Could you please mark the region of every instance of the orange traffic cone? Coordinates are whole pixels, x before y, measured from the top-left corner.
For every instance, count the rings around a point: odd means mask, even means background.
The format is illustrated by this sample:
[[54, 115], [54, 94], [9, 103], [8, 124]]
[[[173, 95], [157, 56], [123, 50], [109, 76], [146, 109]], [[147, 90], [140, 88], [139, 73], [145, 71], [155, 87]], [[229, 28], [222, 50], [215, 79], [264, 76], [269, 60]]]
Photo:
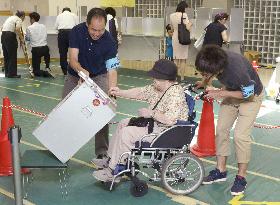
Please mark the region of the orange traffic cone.
[[215, 144], [215, 128], [214, 121], [213, 104], [213, 100], [204, 100], [201, 118], [198, 133], [197, 143], [191, 147], [191, 152], [195, 155], [199, 157], [212, 156], [216, 155]]
[[259, 66], [256, 60], [253, 60], [251, 64], [252, 64], [252, 67], [256, 70], [254, 71], [258, 71]]
[[0, 144], [0, 176], [8, 176], [13, 174], [12, 161], [11, 150], [11, 146], [10, 142], [8, 138], [8, 129], [13, 126], [14, 126], [14, 122], [12, 114], [11, 105], [10, 101], [8, 97], [4, 97], [6, 98], [3, 98], [2, 117], [1, 125]]
[[[1, 125], [0, 140], [0, 176], [6, 176], [13, 175], [12, 158], [12, 149], [11, 144], [8, 138], [8, 131], [13, 125], [14, 127], [14, 121], [12, 113], [11, 105], [10, 101], [8, 97], [4, 97], [6, 98], [3, 98], [2, 117]], [[31, 172], [27, 169], [22, 169], [22, 173], [28, 173]]]

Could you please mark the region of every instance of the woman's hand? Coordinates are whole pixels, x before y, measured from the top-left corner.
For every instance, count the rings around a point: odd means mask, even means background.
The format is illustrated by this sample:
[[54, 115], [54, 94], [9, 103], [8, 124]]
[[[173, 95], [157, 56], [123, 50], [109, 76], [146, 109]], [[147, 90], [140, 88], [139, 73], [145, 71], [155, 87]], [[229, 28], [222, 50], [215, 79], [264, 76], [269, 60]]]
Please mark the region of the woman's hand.
[[120, 96], [120, 94], [121, 90], [117, 87], [111, 87], [109, 90], [109, 95], [116, 97], [116, 96]]
[[150, 109], [146, 108], [142, 108], [138, 110], [138, 115], [141, 117], [149, 118], [152, 117], [154, 111]]

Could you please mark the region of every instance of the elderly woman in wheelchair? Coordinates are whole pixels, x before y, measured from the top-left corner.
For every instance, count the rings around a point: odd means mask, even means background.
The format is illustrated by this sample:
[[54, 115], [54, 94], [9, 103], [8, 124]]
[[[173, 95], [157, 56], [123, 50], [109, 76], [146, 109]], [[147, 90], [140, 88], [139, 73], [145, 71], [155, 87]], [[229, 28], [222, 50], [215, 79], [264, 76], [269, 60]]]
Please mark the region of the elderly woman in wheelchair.
[[[148, 188], [146, 183], [138, 179], [135, 175], [139, 172], [153, 181], [162, 181], [165, 188], [175, 194], [187, 194], [195, 190], [202, 182], [204, 171], [202, 164], [199, 159], [189, 153], [189, 145], [194, 135], [194, 131], [196, 127], [196, 123], [188, 119], [188, 107], [185, 96], [184, 88], [176, 82], [177, 68], [173, 62], [162, 59], [156, 62], [153, 67], [148, 73], [154, 80], [152, 85], [148, 85], [140, 88], [134, 88], [127, 90], [122, 90], [115, 86], [109, 90], [111, 95], [148, 101], [149, 108], [142, 108], [138, 110], [138, 118], [125, 119], [120, 122], [115, 133], [109, 143], [108, 154], [108, 158], [98, 159], [94, 159], [93, 162], [97, 167], [102, 169], [93, 172], [93, 176], [98, 180], [104, 182], [112, 190], [114, 183], [120, 182], [120, 177], [124, 174], [128, 175], [132, 180], [131, 193], [135, 196], [142, 196], [147, 193]], [[152, 177], [139, 169], [142, 168], [154, 168], [154, 173]]]

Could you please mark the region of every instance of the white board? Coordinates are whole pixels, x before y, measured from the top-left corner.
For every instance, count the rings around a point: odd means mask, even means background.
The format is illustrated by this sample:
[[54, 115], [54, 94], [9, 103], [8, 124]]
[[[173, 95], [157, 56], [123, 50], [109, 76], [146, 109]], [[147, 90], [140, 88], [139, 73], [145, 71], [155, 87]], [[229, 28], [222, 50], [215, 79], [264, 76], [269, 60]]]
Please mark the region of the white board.
[[33, 135], [63, 163], [67, 162], [80, 148], [84, 145], [115, 116], [116, 105], [90, 78], [82, 84], [78, 86], [61, 101], [42, 122], [33, 132]]

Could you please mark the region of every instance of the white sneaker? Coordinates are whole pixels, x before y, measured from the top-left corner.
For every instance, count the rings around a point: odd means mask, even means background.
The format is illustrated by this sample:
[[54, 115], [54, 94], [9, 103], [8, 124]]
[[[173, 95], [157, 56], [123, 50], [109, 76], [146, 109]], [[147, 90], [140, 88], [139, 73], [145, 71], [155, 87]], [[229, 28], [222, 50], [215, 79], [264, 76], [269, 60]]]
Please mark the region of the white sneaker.
[[[95, 178], [100, 181], [104, 182], [108, 182], [113, 181], [114, 176], [113, 176], [112, 172], [114, 171], [108, 167], [109, 168], [105, 168], [101, 170], [94, 171], [92, 175]], [[114, 182], [119, 184], [121, 177], [116, 177]]]
[[30, 66], [28, 70], [29, 70], [29, 73], [31, 77], [32, 78], [36, 77], [35, 76], [33, 72], [33, 70], [31, 66]]
[[46, 68], [46, 70], [51, 77], [55, 78], [55, 76], [51, 69], [50, 68]]

